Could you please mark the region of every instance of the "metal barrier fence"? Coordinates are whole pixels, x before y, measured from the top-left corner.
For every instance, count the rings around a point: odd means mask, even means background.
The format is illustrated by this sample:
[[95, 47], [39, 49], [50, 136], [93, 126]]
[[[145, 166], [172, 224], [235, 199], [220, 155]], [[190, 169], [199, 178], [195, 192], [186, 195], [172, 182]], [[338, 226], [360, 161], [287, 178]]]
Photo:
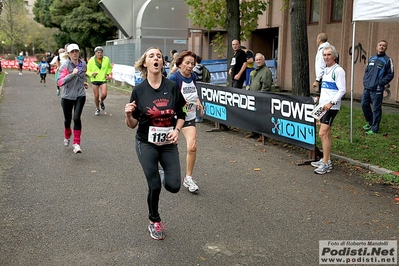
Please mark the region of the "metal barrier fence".
[[[104, 46], [104, 55], [108, 56], [112, 63], [120, 65], [133, 66], [138, 59], [141, 55], [138, 45], [135, 43], [127, 43], [123, 44]], [[219, 60], [203, 60], [201, 63], [208, 68], [211, 75], [211, 79], [210, 83], [213, 84], [223, 85], [227, 83], [227, 77], [228, 79], [227, 70], [228, 68], [226, 59], [221, 59]], [[272, 72], [272, 76], [274, 83], [277, 78], [277, 60], [266, 60], [266, 64]], [[166, 67], [166, 72], [169, 73], [169, 67]]]
[[133, 66], [138, 57], [135, 53], [136, 49], [136, 44], [134, 43], [128, 43], [126, 44], [114, 45], [108, 46], [104, 46], [104, 55], [105, 55], [110, 58], [111, 62], [115, 64], [127, 65], [128, 66]]

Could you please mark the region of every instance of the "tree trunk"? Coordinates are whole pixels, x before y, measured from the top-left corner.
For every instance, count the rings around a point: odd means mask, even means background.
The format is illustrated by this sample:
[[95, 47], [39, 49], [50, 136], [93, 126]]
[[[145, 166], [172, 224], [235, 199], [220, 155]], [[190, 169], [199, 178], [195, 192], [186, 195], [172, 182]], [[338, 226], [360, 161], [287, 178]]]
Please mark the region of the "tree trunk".
[[[240, 40], [240, 33], [241, 29], [240, 22], [240, 5], [239, 0], [226, 0], [227, 18], [226, 23], [226, 27], [228, 39], [227, 50], [227, 72], [230, 67], [230, 63], [233, 56], [233, 50], [231, 44], [234, 39]], [[227, 82], [227, 86], [231, 86], [231, 79], [228, 75]]]
[[290, 0], [290, 5], [291, 29], [291, 40], [292, 62], [292, 94], [299, 96], [310, 96], [309, 69], [308, 43], [307, 34], [306, 9], [306, 0]]

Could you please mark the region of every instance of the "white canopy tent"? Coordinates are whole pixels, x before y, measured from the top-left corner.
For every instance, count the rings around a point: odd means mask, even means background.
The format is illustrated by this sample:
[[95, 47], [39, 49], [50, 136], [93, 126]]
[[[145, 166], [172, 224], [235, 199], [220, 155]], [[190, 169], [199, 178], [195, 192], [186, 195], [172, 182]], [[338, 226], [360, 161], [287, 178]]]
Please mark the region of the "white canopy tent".
[[[399, 1], [397, 0], [354, 0], [353, 11], [353, 29], [352, 48], [355, 47], [356, 27], [356, 21], [379, 22], [399, 22]], [[354, 56], [352, 56], [351, 73], [351, 108], [350, 123], [351, 127], [350, 132], [350, 142], [352, 142], [352, 126], [353, 112], [352, 114], [353, 106], [354, 77]]]
[[383, 0], [385, 1], [377, 0], [354, 0], [353, 13], [353, 21], [368, 21], [391, 22], [399, 22], [399, 1], [395, 0]]

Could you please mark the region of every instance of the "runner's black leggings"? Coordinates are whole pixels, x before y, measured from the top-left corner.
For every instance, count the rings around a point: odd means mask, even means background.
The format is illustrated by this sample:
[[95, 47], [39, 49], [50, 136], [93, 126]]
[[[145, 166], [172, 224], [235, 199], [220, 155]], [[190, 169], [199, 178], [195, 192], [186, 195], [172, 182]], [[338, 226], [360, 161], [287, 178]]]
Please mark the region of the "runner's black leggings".
[[72, 115], [72, 111], [74, 111], [73, 116], [74, 125], [73, 130], [81, 130], [82, 126], [81, 121], [81, 116], [86, 99], [86, 96], [81, 96], [83, 97], [79, 97], [75, 100], [70, 100], [62, 98], [61, 99], [61, 105], [63, 110], [64, 116], [64, 126], [65, 128], [69, 128], [71, 127]]
[[136, 139], [136, 152], [137, 154], [147, 180], [148, 186], [148, 195], [147, 199], [149, 210], [149, 219], [153, 222], [160, 222], [161, 220], [158, 210], [159, 204], [159, 197], [162, 186], [158, 170], [158, 162], [160, 163], [164, 171], [165, 177], [165, 189], [172, 193], [176, 193], [180, 190], [181, 182], [181, 174], [179, 156], [177, 145], [171, 144], [158, 146], [147, 142], [143, 142]]

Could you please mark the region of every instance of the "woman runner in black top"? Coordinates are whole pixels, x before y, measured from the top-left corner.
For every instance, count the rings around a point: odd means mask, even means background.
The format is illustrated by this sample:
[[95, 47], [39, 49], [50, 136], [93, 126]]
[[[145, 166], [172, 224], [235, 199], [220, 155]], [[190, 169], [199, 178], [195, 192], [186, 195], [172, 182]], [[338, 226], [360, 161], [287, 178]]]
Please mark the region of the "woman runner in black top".
[[185, 118], [185, 113], [183, 109], [186, 103], [178, 85], [174, 82], [163, 77], [162, 70], [165, 63], [164, 58], [160, 49], [155, 47], [150, 47], [134, 65], [141, 73], [144, 79], [143, 82], [136, 86], [131, 95], [130, 102], [125, 107], [126, 123], [128, 127], [134, 128], [138, 125], [136, 137], [136, 153], [141, 164], [148, 183], [148, 195], [147, 199], [149, 210], [149, 215], [150, 223], [148, 227], [151, 238], [159, 240], [165, 239], [164, 228], [158, 210], [159, 196], [162, 188], [161, 179], [158, 169], [158, 162], [164, 170], [164, 186], [169, 192], [176, 193], [180, 190], [181, 182], [181, 176], [179, 156], [177, 145], [180, 131], [183, 126]]

